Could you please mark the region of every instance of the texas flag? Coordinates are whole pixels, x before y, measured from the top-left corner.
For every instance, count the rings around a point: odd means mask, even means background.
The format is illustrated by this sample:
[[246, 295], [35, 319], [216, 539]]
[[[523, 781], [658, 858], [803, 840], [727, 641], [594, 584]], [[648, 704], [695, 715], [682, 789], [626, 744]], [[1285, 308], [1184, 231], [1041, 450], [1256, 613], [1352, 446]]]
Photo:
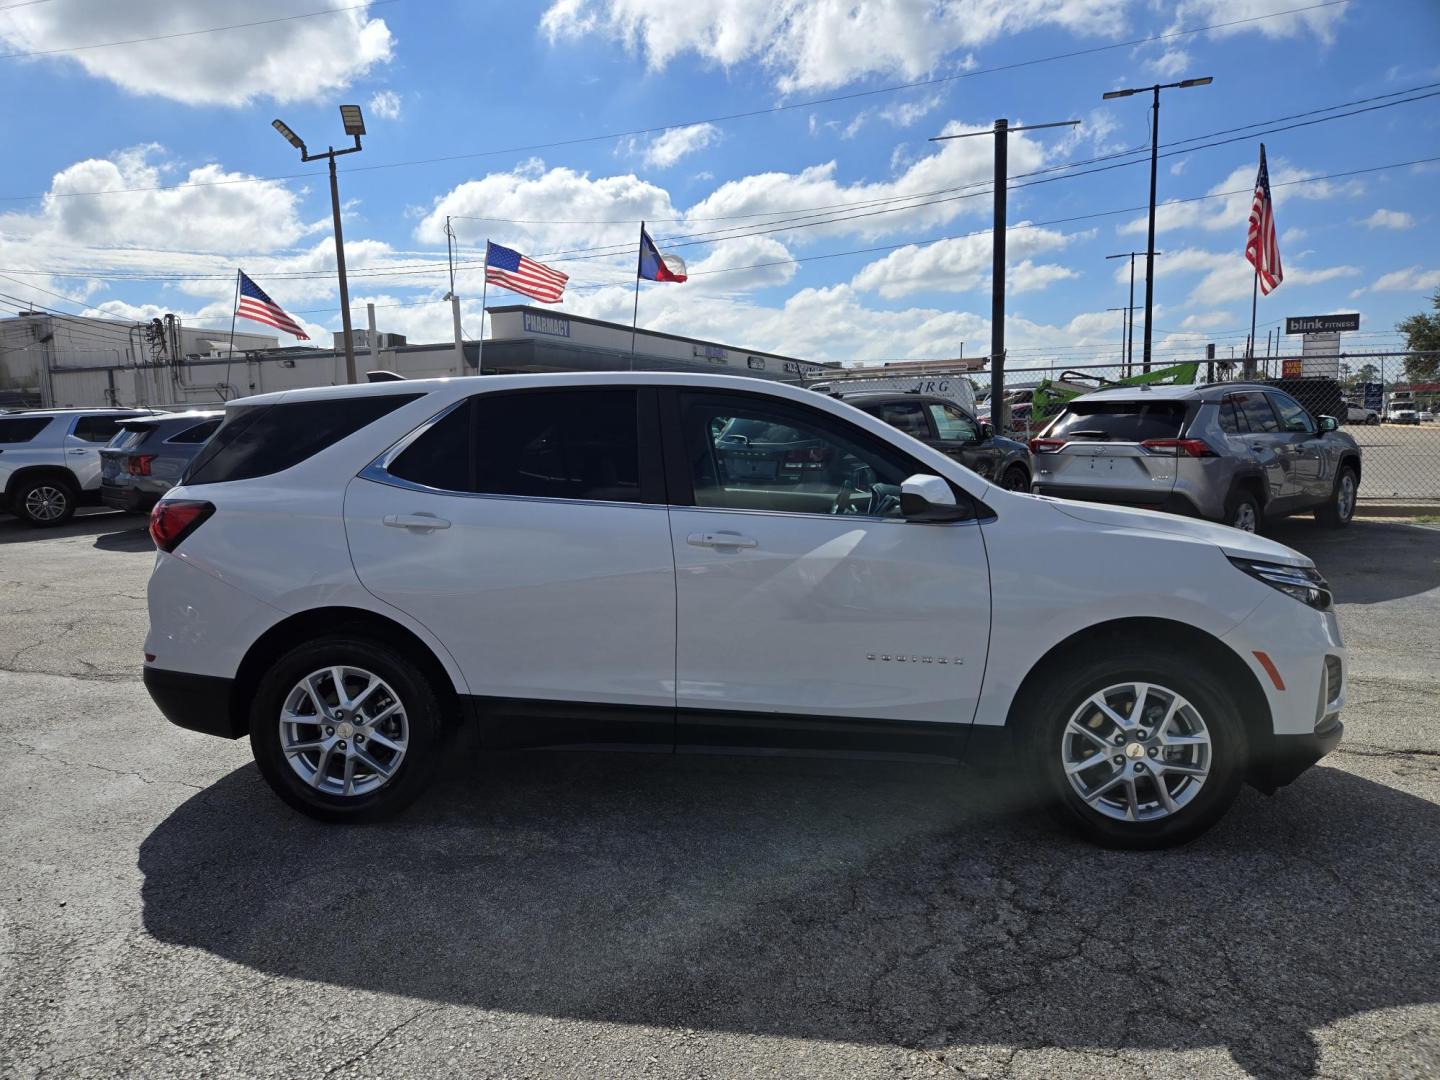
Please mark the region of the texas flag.
[[686, 266], [683, 259], [674, 255], [662, 255], [648, 234], [642, 222], [639, 256], [638, 278], [661, 282], [683, 282], [687, 280]]

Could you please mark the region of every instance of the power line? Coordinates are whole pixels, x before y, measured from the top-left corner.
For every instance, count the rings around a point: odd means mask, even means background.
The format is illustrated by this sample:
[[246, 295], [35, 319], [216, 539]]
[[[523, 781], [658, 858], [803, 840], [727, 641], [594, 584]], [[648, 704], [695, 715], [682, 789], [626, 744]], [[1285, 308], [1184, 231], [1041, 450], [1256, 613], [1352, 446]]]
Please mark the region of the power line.
[[[529, 152], [659, 133], [709, 123], [719, 123], [762, 116], [936, 85], [1121, 49], [1126, 49], [1301, 13], [1349, 4], [1352, 0], [1324, 0], [1319, 3], [1092, 47], [901, 84], [687, 121], [516, 147], [356, 167], [343, 171], [363, 172]], [[274, 181], [322, 174], [317, 171], [289, 175], [111, 189], [101, 191], [50, 193], [53, 197], [78, 197]], [[40, 199], [48, 196], [41, 194], [0, 196], [0, 201]], [[397, 0], [376, 0], [377, 5]]]
[[[280, 23], [398, 3], [400, 0], [371, 0], [371, 2], [298, 14], [217, 27], [77, 46], [0, 54], [0, 61], [62, 54], [150, 42], [171, 40], [213, 33]], [[25, 6], [17, 3], [14, 7]]]

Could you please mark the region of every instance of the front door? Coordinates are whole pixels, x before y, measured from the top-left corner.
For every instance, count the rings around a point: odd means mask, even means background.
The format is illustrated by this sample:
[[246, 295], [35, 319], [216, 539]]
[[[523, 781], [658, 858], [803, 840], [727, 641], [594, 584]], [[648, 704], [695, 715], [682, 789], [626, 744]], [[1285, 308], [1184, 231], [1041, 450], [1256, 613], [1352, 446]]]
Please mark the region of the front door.
[[[1243, 444], [1249, 456], [1256, 460], [1265, 475], [1269, 494], [1269, 509], [1283, 510], [1293, 502], [1296, 492], [1292, 473], [1291, 438], [1284, 432], [1266, 394], [1259, 391], [1242, 391], [1232, 395], [1227, 400], [1233, 409], [1234, 438]], [[1222, 428], [1225, 419], [1222, 409]]]
[[1289, 471], [1296, 503], [1314, 504], [1325, 501], [1330, 496], [1333, 483], [1328, 467], [1328, 459], [1318, 424], [1308, 411], [1287, 394], [1275, 392], [1269, 396], [1282, 428], [1288, 439], [1284, 450], [1289, 462]]
[[455, 658], [495, 740], [512, 745], [630, 743], [669, 747], [673, 744], [675, 621], [674, 568], [660, 471], [654, 391], [629, 388], [561, 388], [483, 393], [465, 401], [377, 461], [349, 484], [345, 506], [346, 531], [357, 575], [371, 594], [409, 614], [436, 635]]
[[[668, 481], [672, 503], [670, 524], [676, 571], [678, 745], [719, 745], [947, 753], [945, 746], [972, 721], [986, 659], [990, 614], [989, 574], [979, 526], [973, 522], [936, 525], [908, 523], [900, 516], [899, 484], [922, 467], [887, 443], [820, 410], [752, 395], [686, 391], [666, 395]], [[732, 470], [722, 439], [738, 423], [809, 446], [819, 468], [795, 478], [764, 479]]]

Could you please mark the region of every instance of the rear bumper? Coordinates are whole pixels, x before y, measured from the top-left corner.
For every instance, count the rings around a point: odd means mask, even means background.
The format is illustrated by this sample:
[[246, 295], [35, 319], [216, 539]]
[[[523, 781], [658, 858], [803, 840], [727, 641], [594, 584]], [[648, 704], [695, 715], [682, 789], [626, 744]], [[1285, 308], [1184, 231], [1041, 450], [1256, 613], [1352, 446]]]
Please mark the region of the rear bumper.
[[1343, 736], [1343, 724], [1338, 719], [1325, 729], [1303, 735], [1275, 735], [1268, 755], [1254, 762], [1251, 769], [1250, 782], [1264, 793], [1269, 794], [1290, 783], [1336, 748]]
[[1162, 493], [1133, 489], [1124, 489], [1058, 484], [1035, 481], [1031, 489], [1034, 494], [1071, 500], [1092, 502], [1168, 512], [1183, 516], [1199, 516], [1194, 504], [1184, 496], [1173, 492]]
[[100, 499], [104, 505], [124, 511], [133, 513], [148, 512], [159, 499], [159, 495], [141, 491], [135, 488], [102, 483], [100, 491]]
[[238, 739], [248, 731], [243, 719], [232, 715], [231, 700], [232, 679], [167, 670], [147, 665], [143, 671], [144, 685], [162, 714], [173, 724], [185, 729], [231, 739]]

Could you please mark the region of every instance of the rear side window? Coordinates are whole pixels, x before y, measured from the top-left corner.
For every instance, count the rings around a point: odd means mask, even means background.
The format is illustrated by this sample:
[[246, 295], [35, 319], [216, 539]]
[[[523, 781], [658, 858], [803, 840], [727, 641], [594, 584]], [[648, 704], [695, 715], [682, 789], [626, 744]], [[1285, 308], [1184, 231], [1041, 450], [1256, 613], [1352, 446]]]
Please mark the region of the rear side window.
[[209, 484], [266, 476], [288, 469], [422, 395], [416, 394], [395, 394], [237, 407], [227, 412], [224, 422], [194, 460], [183, 481], [189, 484]]
[[154, 430], [154, 425], [149, 424], [122, 427], [109, 444], [112, 449], [130, 450], [140, 447]]
[[472, 441], [471, 402], [467, 401], [453, 409], [412, 442], [389, 466], [387, 471], [392, 476], [429, 487], [447, 491], [474, 492], [474, 449]]
[[923, 440], [929, 438], [929, 428], [925, 418], [922, 404], [918, 402], [885, 403], [876, 409], [869, 410], [881, 420], [904, 433]]
[[1187, 409], [1183, 403], [1172, 401], [1103, 401], [1075, 402], [1067, 406], [1046, 436], [1053, 438], [1092, 438], [1098, 440], [1138, 442], [1154, 439], [1171, 439], [1179, 437]]
[[1241, 429], [1253, 433], [1275, 433], [1280, 431], [1280, 426], [1265, 394], [1258, 392], [1247, 392], [1234, 395], [1231, 399], [1238, 415]]
[[0, 418], [0, 444], [16, 444], [28, 442], [44, 430], [51, 421], [51, 417], [36, 417]]
[[115, 435], [123, 419], [112, 416], [84, 416], [77, 420], [73, 433], [75, 437], [91, 443], [108, 443]]
[[184, 429], [167, 439], [167, 443], [193, 444], [206, 442], [216, 431], [222, 422], [220, 418], [210, 419]]

